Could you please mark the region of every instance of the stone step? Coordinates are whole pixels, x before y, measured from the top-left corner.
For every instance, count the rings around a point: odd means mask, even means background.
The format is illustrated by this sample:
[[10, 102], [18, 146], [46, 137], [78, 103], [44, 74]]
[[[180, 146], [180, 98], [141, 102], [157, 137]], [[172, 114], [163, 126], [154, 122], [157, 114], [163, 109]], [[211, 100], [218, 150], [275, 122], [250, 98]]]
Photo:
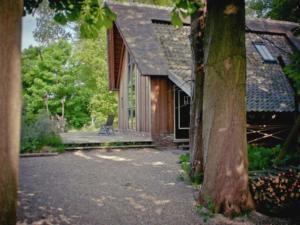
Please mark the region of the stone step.
[[103, 146], [100, 145], [96, 146], [74, 146], [66, 147], [65, 150], [68, 151], [85, 150], [105, 149], [121, 149], [138, 148], [155, 148], [158, 146], [151, 144], [144, 144], [140, 145], [119, 145], [113, 146], [115, 145]]
[[178, 149], [183, 150], [189, 150], [189, 145], [185, 144], [181, 144], [183, 145], [178, 145]]

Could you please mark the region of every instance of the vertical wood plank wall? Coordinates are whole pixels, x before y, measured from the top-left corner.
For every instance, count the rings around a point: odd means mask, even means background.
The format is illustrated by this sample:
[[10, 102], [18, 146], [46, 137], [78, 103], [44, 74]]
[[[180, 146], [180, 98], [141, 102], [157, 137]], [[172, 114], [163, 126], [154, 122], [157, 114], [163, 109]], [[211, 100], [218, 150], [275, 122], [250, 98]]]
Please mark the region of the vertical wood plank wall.
[[153, 77], [151, 79], [151, 121], [152, 119], [151, 127], [151, 131], [152, 135], [167, 134], [174, 133], [174, 117], [173, 86], [171, 82], [166, 78], [161, 77], [157, 78]]
[[139, 74], [137, 75], [136, 84], [136, 95], [137, 117], [137, 131], [142, 132], [150, 133], [151, 129], [151, 100], [150, 85], [151, 87], [150, 80], [151, 78], [148, 76], [144, 76]]
[[[151, 108], [150, 77], [148, 76], [141, 76], [138, 71], [136, 78], [136, 122], [137, 126], [136, 127], [136, 131], [141, 132], [150, 133], [151, 129]], [[124, 50], [124, 54], [121, 74], [120, 81], [120, 85], [118, 94], [119, 106], [118, 108], [119, 128], [122, 132], [128, 130], [128, 68], [127, 64], [128, 60], [128, 52]]]
[[124, 52], [123, 62], [120, 80], [120, 85], [118, 95], [119, 98], [118, 103], [118, 122], [119, 128], [122, 132], [123, 131], [128, 129], [128, 97], [127, 93], [128, 91], [127, 72], [128, 69], [127, 64], [127, 51]]

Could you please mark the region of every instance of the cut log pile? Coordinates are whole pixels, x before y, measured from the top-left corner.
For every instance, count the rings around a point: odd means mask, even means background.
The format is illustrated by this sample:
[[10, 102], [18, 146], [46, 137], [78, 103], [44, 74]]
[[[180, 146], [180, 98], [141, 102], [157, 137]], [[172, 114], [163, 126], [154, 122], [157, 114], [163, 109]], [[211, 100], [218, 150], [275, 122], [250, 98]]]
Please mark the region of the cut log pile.
[[289, 213], [293, 213], [293, 208], [300, 206], [300, 167], [288, 167], [286, 168], [275, 168], [271, 170], [263, 171], [254, 171], [250, 173], [250, 189], [252, 193], [254, 200], [256, 204], [257, 210], [274, 214], [282, 213], [284, 214]]

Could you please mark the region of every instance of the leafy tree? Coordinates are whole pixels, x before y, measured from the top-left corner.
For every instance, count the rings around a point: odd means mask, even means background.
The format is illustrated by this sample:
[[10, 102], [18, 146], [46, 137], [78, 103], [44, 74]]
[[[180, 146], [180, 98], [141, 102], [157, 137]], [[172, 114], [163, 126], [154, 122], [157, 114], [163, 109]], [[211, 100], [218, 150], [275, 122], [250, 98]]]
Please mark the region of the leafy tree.
[[[208, 28], [210, 32], [205, 31], [215, 42], [205, 42], [204, 53], [209, 56], [205, 76], [210, 77], [204, 81], [204, 86], [209, 87], [204, 94], [204, 106], [208, 97], [212, 97], [214, 103], [224, 103], [229, 101], [233, 106], [224, 114], [224, 104], [206, 111], [212, 115], [224, 115], [218, 118], [208, 118], [204, 126], [210, 125], [210, 143], [205, 144], [204, 155], [205, 169], [203, 190], [202, 194], [212, 199], [216, 207], [216, 211], [224, 212], [229, 215], [251, 206], [251, 199], [248, 188], [247, 161], [245, 151], [246, 147], [245, 140], [245, 110], [244, 105], [245, 97], [243, 81], [245, 73], [244, 7], [244, 0], [226, 0], [222, 1], [208, 0]], [[19, 139], [20, 103], [19, 99], [20, 90], [19, 86], [20, 82], [20, 32], [22, 1], [0, 0], [0, 33], [5, 35], [0, 35], [0, 64], [0, 92], [0, 101], [4, 103], [4, 110], [0, 110], [0, 117], [5, 123], [0, 122], [0, 143], [3, 143], [0, 150], [0, 161], [5, 161], [2, 165], [0, 172], [0, 180], [4, 184], [0, 190], [0, 223], [6, 225], [15, 224], [15, 215], [17, 184], [17, 152], [19, 148], [17, 144]], [[64, 25], [68, 21], [80, 20], [81, 35], [98, 36], [98, 32], [102, 26], [111, 26], [115, 16], [108, 8], [100, 6], [98, 0], [49, 0], [49, 6], [55, 10], [55, 19]], [[172, 13], [172, 21], [178, 23], [180, 17], [177, 15], [188, 15], [199, 9], [197, 1], [188, 1], [182, 0], [183, 5], [178, 5], [179, 12]], [[29, 13], [40, 4], [41, 0], [25, 0], [25, 12]], [[227, 125], [224, 135], [218, 135], [224, 127], [223, 125]], [[221, 78], [226, 76], [226, 83], [221, 83]], [[236, 120], [231, 120], [234, 114]], [[213, 25], [216, 25], [217, 29], [213, 29]], [[214, 65], [216, 59], [220, 60]], [[215, 120], [218, 123], [210, 123]], [[224, 171], [229, 172], [224, 175]], [[215, 91], [221, 88], [219, 92]], [[215, 56], [214, 60], [211, 56]]]
[[[297, 139], [299, 139], [300, 127], [300, 116], [299, 114], [287, 138], [282, 147], [282, 150], [278, 158], [279, 163], [281, 163], [283, 159], [288, 158], [296, 158], [298, 157], [296, 156], [300, 154], [300, 150], [299, 148], [297, 153], [297, 145], [300, 140]], [[299, 101], [300, 93], [300, 53], [298, 53], [293, 56], [291, 64], [287, 65], [284, 69], [285, 74], [293, 81], [292, 83], [296, 92], [297, 98]]]
[[0, 165], [0, 225], [16, 225], [16, 219], [17, 194], [18, 176], [18, 160], [20, 133], [21, 100], [20, 95], [21, 88], [20, 87], [21, 82], [20, 75], [20, 49], [21, 31], [22, 1], [4, 0], [0, 0], [0, 85]]
[[204, 4], [198, 6], [199, 10], [192, 13], [191, 18], [191, 44], [193, 64], [192, 79], [192, 90], [190, 114], [191, 119], [190, 124], [190, 144], [191, 166], [190, 175], [192, 178], [198, 176], [204, 172], [203, 153], [203, 141], [202, 137], [203, 133], [202, 131], [203, 127], [202, 128], [203, 120], [202, 122], [203, 108], [203, 90], [205, 73], [204, 70], [204, 42], [205, 20], [206, 14]]
[[[21, 36], [21, 22], [22, 14], [32, 13], [43, 0], [25, 0], [23, 5], [23, 0], [0, 0], [0, 89], [0, 100], [1, 104], [0, 117], [1, 118], [0, 125], [0, 160], [1, 164], [0, 173], [0, 224], [7, 225], [12, 225], [16, 224], [17, 189], [18, 165], [18, 157], [20, 137], [21, 99], [21, 78], [20, 74], [21, 70], [20, 64], [21, 54], [20, 56]], [[54, 18], [59, 22], [64, 24], [68, 21], [74, 21], [79, 20], [81, 33], [86, 36], [98, 36], [98, 32], [102, 26], [111, 26], [116, 16], [107, 7], [103, 7], [98, 0], [49, 0], [49, 5], [55, 12]]]
[[106, 44], [106, 35], [104, 31], [101, 31], [99, 38], [92, 40], [94, 39], [81, 40], [76, 44], [74, 53], [71, 60], [71, 63], [79, 79], [85, 82], [86, 88], [90, 93], [90, 97], [88, 105], [88, 109], [91, 117], [102, 124], [106, 119], [108, 114], [112, 114], [116, 115], [117, 108], [117, 104], [116, 97], [115, 93], [108, 90], [108, 79], [107, 62], [106, 51], [107, 53]]
[[[69, 59], [71, 56], [71, 45], [65, 41], [59, 41], [58, 43], [54, 43], [46, 47], [32, 47], [24, 51], [22, 59], [22, 73], [23, 93], [26, 113], [29, 120], [34, 120], [39, 111], [46, 108], [49, 114], [53, 116], [58, 115], [62, 116], [62, 111], [65, 110], [64, 115], [72, 127], [80, 127], [89, 121], [89, 115], [87, 107], [90, 97], [85, 88], [77, 88], [85, 83], [77, 79], [76, 74], [73, 74], [69, 63]], [[62, 100], [65, 101], [65, 108], [62, 107]]]
[[33, 32], [33, 35], [36, 41], [42, 44], [46, 45], [50, 43], [58, 41], [62, 39], [67, 40], [72, 38], [71, 30], [70, 27], [68, 27], [64, 26], [53, 20], [54, 14], [55, 16], [55, 12], [53, 9], [49, 8], [48, 4], [49, 4], [47, 0], [44, 0], [35, 11], [34, 15], [36, 19], [36, 28]]
[[284, 69], [285, 74], [293, 81], [293, 85], [295, 89], [298, 92], [296, 93], [299, 97], [300, 95], [300, 53], [298, 53], [293, 56], [291, 64], [287, 65]]
[[34, 120], [40, 110], [44, 109], [48, 109], [51, 116], [58, 115], [62, 116], [63, 111], [61, 100], [65, 100], [64, 109], [64, 115], [69, 125], [76, 128], [79, 128], [88, 123], [91, 117], [96, 118], [99, 122], [103, 122], [108, 114], [116, 114], [116, 99], [115, 94], [108, 91], [107, 64], [105, 55], [106, 51], [105, 42], [105, 35], [103, 31], [98, 40], [82, 40], [77, 42], [71, 56], [72, 49], [70, 44], [65, 41], [61, 41], [51, 44], [46, 47], [32, 47], [24, 51], [22, 59], [23, 91], [26, 114], [29, 120]]
[[204, 41], [205, 19], [206, 15], [205, 10], [205, 1], [200, 1], [198, 2], [182, 0], [180, 1], [176, 1], [175, 6], [171, 14], [171, 19], [172, 23], [176, 26], [182, 26], [182, 19], [190, 15], [191, 17], [191, 34], [190, 32], [193, 65], [192, 70], [192, 91], [190, 111], [190, 130], [189, 134], [190, 140], [190, 163], [191, 161], [190, 170], [190, 174], [191, 178], [198, 176], [202, 173], [204, 168], [203, 161], [203, 151], [202, 128], [202, 114], [203, 96], [204, 74], [204, 65], [203, 67], [204, 59]]
[[[204, 175], [204, 180], [199, 199], [199, 201], [207, 205], [212, 202], [216, 212], [221, 212], [228, 216], [231, 216], [244, 210], [253, 208], [253, 203], [248, 185], [248, 168], [246, 134], [245, 84], [246, 74], [245, 35], [245, 4], [244, 0], [227, 0], [223, 1], [211, 0], [207, 0], [207, 15], [204, 33], [204, 40], [202, 39], [203, 26], [194, 27], [193, 20], [198, 23], [203, 21], [202, 17], [203, 13], [199, 12], [193, 17], [196, 11], [201, 10], [196, 1], [186, 1], [184, 0], [176, 2], [176, 7], [172, 14], [172, 22], [181, 26], [181, 18], [191, 14], [192, 16], [192, 42], [193, 54], [195, 66], [194, 72], [194, 94], [204, 99], [193, 105], [192, 111], [192, 116], [199, 116], [197, 112], [201, 113], [203, 108], [203, 119], [198, 120], [192, 119], [193, 121], [202, 123], [203, 128], [199, 125], [203, 131], [203, 140], [191, 142], [202, 147], [194, 147], [195, 151], [190, 153], [197, 155], [195, 152], [200, 151], [200, 160], [203, 159]], [[203, 53], [199, 52], [195, 48], [195, 39], [203, 48]], [[196, 140], [202, 137], [197, 135], [191, 137]], [[201, 71], [202, 62], [204, 63], [204, 71]], [[204, 87], [204, 92], [196, 89]], [[198, 36], [198, 40], [194, 38], [193, 34]], [[193, 160], [190, 165], [194, 166]], [[195, 133], [202, 134], [196, 130]], [[205, 79], [201, 78], [205, 75]]]
[[[113, 22], [116, 18], [116, 15], [108, 7], [104, 6], [102, 1], [94, 0], [59, 0], [61, 1], [53, 0], [48, 0], [49, 6], [54, 12], [54, 20], [60, 24], [65, 25], [69, 22], [76, 22], [79, 26], [81, 36], [84, 37], [94, 38], [98, 36], [100, 30], [104, 27], [111, 27]], [[24, 0], [24, 14], [31, 14], [42, 2], [42, 0]]]
[[49, 99], [49, 109], [50, 113], [57, 114], [57, 105], [60, 105], [60, 101], [67, 93], [71, 87], [65, 87], [66, 83], [72, 85], [71, 78], [66, 67], [66, 65], [71, 54], [71, 46], [66, 42], [62, 41], [55, 44], [50, 45], [47, 47], [31, 47], [24, 50], [22, 57], [22, 77], [24, 101], [26, 102], [25, 108], [30, 119], [34, 119], [34, 115], [37, 115], [40, 110], [45, 108], [45, 99]]
[[247, 8], [248, 14], [253, 15], [259, 17], [272, 18], [270, 19], [281, 20], [290, 21], [300, 23], [300, 4], [299, 0], [250, 0], [248, 1], [247, 2]]
[[216, 0], [208, 0], [207, 5], [207, 20], [205, 34], [205, 41], [204, 52], [207, 56], [207, 60], [205, 66], [205, 74], [203, 104], [203, 130], [206, 132], [203, 134], [204, 158], [204, 180], [200, 196], [202, 201], [209, 199], [213, 201], [216, 212], [221, 212], [228, 216], [241, 213], [244, 210], [253, 208], [253, 203], [248, 185], [248, 166], [246, 132], [246, 106], [245, 102], [246, 65], [245, 32], [245, 4], [244, 0], [225, 0], [221, 2]]

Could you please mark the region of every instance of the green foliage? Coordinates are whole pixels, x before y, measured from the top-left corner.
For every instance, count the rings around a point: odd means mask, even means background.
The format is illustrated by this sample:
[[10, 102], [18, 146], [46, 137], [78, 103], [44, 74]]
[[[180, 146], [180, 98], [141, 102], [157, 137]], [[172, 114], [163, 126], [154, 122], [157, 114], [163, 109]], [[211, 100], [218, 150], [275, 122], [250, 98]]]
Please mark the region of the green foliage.
[[187, 176], [189, 175], [190, 171], [190, 157], [189, 153], [187, 153], [180, 155], [179, 160], [179, 161], [181, 165], [181, 168]]
[[299, 0], [250, 0], [246, 2], [248, 14], [253, 15], [259, 17], [272, 18], [270, 19], [281, 20], [290, 21], [300, 23], [300, 9]]
[[[95, 7], [95, 3], [94, 0], [86, 0], [82, 7], [81, 12], [79, 23], [80, 27], [80, 33], [82, 37], [87, 38], [97, 38], [100, 30], [104, 27], [108, 28], [112, 28], [113, 23], [116, 19], [116, 14], [110, 10], [107, 6], [100, 7], [100, 5], [97, 6], [99, 7]], [[96, 1], [99, 2], [101, 1]]]
[[183, 173], [180, 174], [179, 179], [182, 181], [184, 181], [189, 184], [196, 185], [196, 186], [202, 183], [203, 179], [203, 174], [200, 174], [193, 177], [190, 177], [190, 169], [191, 171], [190, 164], [190, 157], [189, 153], [187, 153], [180, 155], [179, 160], [179, 161], [181, 165], [181, 169], [183, 170]]
[[214, 217], [215, 211], [215, 206], [212, 200], [208, 198], [205, 198], [205, 206], [201, 204], [196, 205], [197, 210], [198, 214], [202, 217], [204, 222], [207, 222], [209, 219]]
[[191, 161], [190, 160], [190, 157], [189, 153], [185, 153], [185, 154], [180, 155], [179, 160], [180, 163], [187, 162]]
[[47, 104], [49, 108], [49, 114], [53, 116], [62, 114], [63, 109], [61, 101], [65, 99], [65, 104], [64, 108], [65, 112], [65, 116], [72, 127], [80, 127], [89, 121], [88, 107], [89, 93], [87, 93], [85, 89], [81, 88], [81, 81], [77, 79], [70, 66], [69, 61], [72, 49], [70, 43], [63, 41], [59, 41], [59, 42], [51, 44], [46, 47], [32, 47], [25, 49], [22, 55], [22, 73], [23, 95], [25, 106], [26, 115], [28, 119], [34, 121], [40, 110], [45, 109]]
[[[81, 33], [81, 36], [88, 38], [94, 38], [98, 37], [99, 31], [104, 27], [108, 28], [112, 26], [112, 22], [116, 19], [116, 14], [110, 10], [107, 6], [104, 5], [102, 1], [96, 0], [59, 0], [61, 1], [53, 0], [48, 0], [49, 6], [54, 12], [53, 17], [55, 21], [65, 26], [69, 22], [74, 22], [76, 21], [79, 25]], [[24, 14], [30, 14], [41, 4], [42, 0], [24, 0]]]
[[27, 121], [25, 116], [23, 116], [21, 135], [21, 153], [36, 152], [45, 146], [50, 146], [55, 148], [59, 152], [63, 151], [63, 145], [60, 136], [56, 132], [55, 127], [55, 123], [49, 119], [49, 116], [45, 112], [41, 112], [37, 117], [36, 122], [31, 122]]
[[270, 168], [273, 166], [275, 160], [278, 156], [280, 152], [280, 148], [279, 146], [272, 148], [268, 148], [251, 145], [248, 146], [248, 151], [249, 169], [250, 171], [257, 170], [262, 170]]
[[292, 83], [294, 87], [297, 91], [297, 95], [300, 95], [300, 53], [296, 53], [292, 58], [292, 63], [286, 66], [284, 69], [285, 74], [292, 80]]
[[183, 172], [181, 172], [178, 178], [178, 180], [186, 182], [188, 184], [192, 184], [192, 182], [189, 175], [190, 171], [190, 166], [189, 157], [190, 159], [189, 153], [185, 153], [185, 154], [180, 155], [179, 160], [180, 165]]
[[[273, 161], [276, 166], [286, 166], [291, 165], [298, 166], [300, 163], [300, 149], [289, 152], [282, 157], [278, 157]], [[299, 143], [298, 144], [299, 146]]]
[[[73, 49], [69, 43], [65, 41], [50, 44], [45, 47], [32, 47], [25, 49], [22, 55], [22, 75], [24, 106], [25, 112], [27, 119], [34, 121], [40, 110], [45, 109], [48, 103], [49, 114], [53, 116], [57, 115], [61, 116], [63, 111], [69, 127], [80, 128], [89, 123], [92, 119], [97, 121], [98, 125], [106, 121], [107, 115], [112, 114], [116, 116], [117, 107], [116, 94], [108, 90], [108, 78], [105, 39], [106, 41], [106, 37], [103, 31], [97, 40], [90, 39], [78, 41], [75, 45]], [[61, 101], [64, 100], [64, 109]]]
[[98, 39], [94, 40], [81, 40], [76, 46], [71, 62], [73, 66], [74, 72], [77, 76], [79, 80], [84, 81], [85, 85], [84, 87], [89, 93], [90, 98], [87, 107], [91, 118], [95, 118], [97, 125], [99, 125], [105, 122], [107, 118], [107, 116], [111, 114], [117, 117], [117, 97], [115, 92], [109, 91], [108, 86], [108, 79], [107, 62], [106, 51], [107, 53], [106, 44], [106, 34], [102, 31]]
[[[299, 100], [300, 92], [300, 53], [295, 53], [292, 58], [292, 62], [284, 68], [284, 71], [291, 81], [292, 85], [296, 91], [296, 95], [297, 95]], [[285, 157], [283, 161], [279, 162], [276, 163], [280, 165], [282, 164], [289, 165], [287, 164], [296, 165], [300, 163], [300, 139], [298, 134], [298, 147], [292, 151], [288, 152], [284, 157]]]
[[176, 27], [180, 27], [184, 25], [183, 24], [182, 20], [192, 15], [199, 9], [203, 7], [204, 7], [204, 5], [203, 1], [199, 0], [174, 0], [174, 5], [175, 5], [172, 11], [171, 12], [171, 20], [172, 24]]
[[58, 23], [53, 19], [55, 14], [54, 10], [49, 8], [48, 5], [48, 0], [44, 0], [36, 10], [34, 14], [35, 20], [36, 18], [36, 27], [34, 31], [33, 32], [34, 39], [38, 42], [45, 45], [55, 42], [56, 42], [62, 39], [66, 40], [70, 40], [72, 37], [71, 30], [69, 26], [67, 30], [66, 27]]

